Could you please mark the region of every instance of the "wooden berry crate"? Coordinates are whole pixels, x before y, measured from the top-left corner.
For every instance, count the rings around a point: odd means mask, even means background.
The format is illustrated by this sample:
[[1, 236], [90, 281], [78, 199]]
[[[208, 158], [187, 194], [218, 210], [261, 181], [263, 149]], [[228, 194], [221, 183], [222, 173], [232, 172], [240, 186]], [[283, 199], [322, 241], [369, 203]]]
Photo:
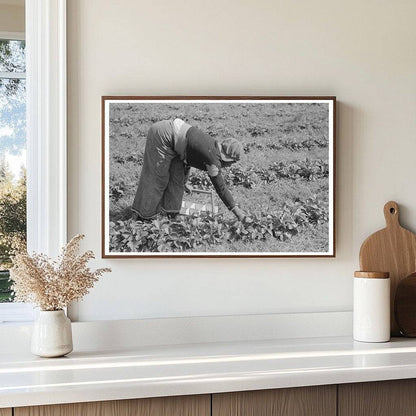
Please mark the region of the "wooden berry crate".
[[214, 192], [200, 189], [193, 189], [191, 192], [191, 197], [193, 193], [206, 194], [210, 196], [210, 203], [202, 204], [204, 203], [198, 203], [193, 201], [183, 200], [181, 209], [180, 214], [182, 215], [186, 215], [199, 214], [203, 212], [209, 212], [214, 214], [218, 214], [218, 207], [215, 203], [214, 196]]

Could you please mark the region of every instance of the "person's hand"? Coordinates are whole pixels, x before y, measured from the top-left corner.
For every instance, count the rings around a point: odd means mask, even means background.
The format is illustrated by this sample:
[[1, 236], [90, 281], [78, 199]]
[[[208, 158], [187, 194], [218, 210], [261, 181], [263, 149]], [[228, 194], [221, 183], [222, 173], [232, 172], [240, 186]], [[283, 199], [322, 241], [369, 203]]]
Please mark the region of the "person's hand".
[[232, 211], [237, 218], [241, 221], [245, 218], [245, 213], [237, 206], [235, 206], [232, 210]]

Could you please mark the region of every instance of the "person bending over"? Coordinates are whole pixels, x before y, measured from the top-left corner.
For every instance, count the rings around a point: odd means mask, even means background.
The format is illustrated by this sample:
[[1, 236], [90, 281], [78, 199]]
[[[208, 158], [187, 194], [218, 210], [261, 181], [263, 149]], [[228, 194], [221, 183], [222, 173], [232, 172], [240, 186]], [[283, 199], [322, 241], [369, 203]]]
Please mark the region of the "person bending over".
[[242, 144], [234, 138], [227, 138], [219, 142], [209, 135], [177, 118], [173, 120], [165, 120], [154, 123], [149, 129], [144, 153], [143, 164], [138, 186], [132, 207], [132, 219], [151, 219], [161, 212], [173, 217], [180, 212], [186, 182], [188, 178], [190, 168], [193, 167], [207, 172], [217, 193], [226, 206], [241, 221], [244, 217], [244, 213], [236, 204], [224, 181], [221, 171], [222, 168], [227, 167], [239, 160], [243, 152]]

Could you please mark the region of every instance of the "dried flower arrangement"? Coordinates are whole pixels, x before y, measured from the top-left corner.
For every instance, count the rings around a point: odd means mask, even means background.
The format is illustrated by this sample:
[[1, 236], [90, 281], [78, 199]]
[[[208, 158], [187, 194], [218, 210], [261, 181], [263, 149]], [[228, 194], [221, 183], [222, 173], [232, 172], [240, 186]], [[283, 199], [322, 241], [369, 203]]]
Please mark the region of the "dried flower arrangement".
[[35, 254], [29, 255], [26, 250], [16, 253], [13, 259], [13, 266], [10, 272], [10, 277], [13, 282], [12, 288], [15, 294], [15, 301], [34, 303], [42, 310], [59, 310], [69, 305], [72, 301], [80, 299], [87, 294], [102, 274], [112, 270], [108, 268], [103, 268], [92, 271], [87, 266], [88, 261], [94, 258], [93, 251], [88, 251], [82, 254], [78, 254], [80, 241], [84, 238], [84, 235], [76, 235], [63, 249], [57, 261], [54, 261], [44, 254]]

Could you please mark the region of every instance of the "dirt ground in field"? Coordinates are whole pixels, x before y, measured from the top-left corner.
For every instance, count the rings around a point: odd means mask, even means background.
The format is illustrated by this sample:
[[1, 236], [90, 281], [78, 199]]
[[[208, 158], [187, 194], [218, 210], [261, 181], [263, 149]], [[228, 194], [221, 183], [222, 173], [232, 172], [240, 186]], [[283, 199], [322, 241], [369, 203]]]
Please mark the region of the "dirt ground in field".
[[[238, 164], [242, 169], [268, 169], [275, 161], [296, 164], [307, 159], [328, 163], [329, 159], [328, 138], [329, 134], [328, 105], [324, 103], [247, 103], [241, 104], [205, 103], [201, 104], [189, 103], [153, 104], [127, 103], [112, 103], [110, 107], [109, 153], [110, 197], [110, 222], [125, 221], [130, 217], [130, 208], [133, 201], [141, 171], [141, 165], [148, 129], [154, 122], [166, 119], [180, 118], [216, 138], [235, 137], [246, 146], [246, 152]], [[259, 179], [251, 189], [243, 186], [229, 186], [230, 190], [239, 205], [247, 214], [278, 213], [286, 202], [303, 201], [314, 198], [329, 211], [329, 185], [328, 176], [314, 178], [282, 178], [269, 184]], [[328, 252], [329, 224], [325, 223], [303, 228], [299, 234], [287, 241], [279, 241], [275, 239], [254, 242], [250, 245], [233, 242], [204, 248], [204, 251], [227, 252]], [[219, 208], [219, 214], [227, 218], [233, 216], [216, 195], [215, 200]], [[209, 198], [204, 195], [183, 198], [197, 202], [209, 202]], [[279, 149], [273, 149], [272, 144], [282, 144]], [[313, 144], [303, 146], [305, 142]]]

